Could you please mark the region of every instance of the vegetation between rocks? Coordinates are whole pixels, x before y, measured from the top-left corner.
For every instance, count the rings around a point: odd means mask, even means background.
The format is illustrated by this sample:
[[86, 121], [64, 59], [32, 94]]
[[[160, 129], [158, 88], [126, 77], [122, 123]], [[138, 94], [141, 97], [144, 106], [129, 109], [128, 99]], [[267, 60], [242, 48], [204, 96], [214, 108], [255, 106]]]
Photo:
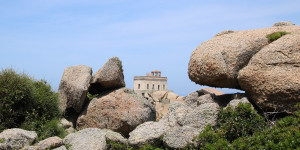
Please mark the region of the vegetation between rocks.
[[284, 31], [278, 31], [280, 32], [275, 32], [267, 35], [266, 38], [267, 38], [269, 43], [270, 43], [278, 39], [284, 35], [289, 34], [291, 33]]
[[55, 136], [64, 137], [66, 133], [63, 128], [58, 125], [59, 119], [61, 115], [59, 108], [59, 103], [58, 94], [52, 91], [50, 85], [45, 82], [47, 81], [41, 80], [37, 81], [25, 74], [20, 74], [16, 73], [13, 69], [5, 69], [0, 72], [0, 133], [5, 129], [12, 128], [22, 128], [28, 130], [36, 131], [39, 137], [39, 140], [42, 140], [48, 137]]
[[257, 114], [255, 110], [252, 110], [250, 104], [239, 104], [236, 109], [228, 108], [221, 111], [219, 115], [218, 125], [214, 128], [208, 125], [205, 130], [197, 137], [194, 140], [195, 143], [187, 146], [186, 149], [254, 149], [295, 149], [299, 148], [300, 144], [300, 110], [296, 112], [295, 116], [290, 116], [277, 120], [275, 126], [268, 126], [263, 117]]

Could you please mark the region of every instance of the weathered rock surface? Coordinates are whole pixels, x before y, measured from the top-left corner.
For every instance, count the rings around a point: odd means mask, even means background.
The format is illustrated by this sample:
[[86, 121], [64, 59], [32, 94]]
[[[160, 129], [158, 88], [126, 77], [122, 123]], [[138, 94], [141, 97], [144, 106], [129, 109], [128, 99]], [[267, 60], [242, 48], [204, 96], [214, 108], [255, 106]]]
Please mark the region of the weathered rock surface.
[[240, 70], [246, 66], [251, 58], [264, 47], [269, 44], [266, 35], [279, 31], [285, 31], [293, 33], [299, 32], [299, 26], [276, 26], [267, 28], [242, 31], [235, 31], [228, 34], [222, 34], [211, 39], [203, 43], [194, 50], [191, 56], [188, 70], [190, 79], [195, 82], [202, 85], [206, 85], [216, 87], [221, 87], [241, 89], [237, 79], [239, 70]]
[[239, 72], [238, 80], [241, 87], [251, 95], [255, 103], [261, 108], [265, 111], [287, 112], [290, 113], [296, 110], [295, 109], [294, 105], [300, 101], [300, 33], [300, 27], [297, 27], [298, 31], [290, 34], [285, 35], [267, 46], [261, 49], [250, 61], [248, 65]]
[[184, 148], [187, 144], [191, 143], [193, 138], [199, 135], [201, 130], [199, 130], [199, 129], [187, 126], [183, 126], [183, 127], [178, 126], [172, 128], [168, 131], [166, 133], [164, 137], [163, 136], [164, 145], [172, 149], [180, 149]]
[[219, 111], [219, 107], [218, 104], [214, 103], [209, 103], [203, 104], [195, 108], [188, 107], [188, 106], [182, 103], [178, 103], [176, 102], [172, 104], [171, 104], [169, 108], [168, 120], [169, 126], [188, 126], [200, 129], [200, 130], [204, 129], [206, 125], [211, 124], [213, 127], [216, 123], [217, 119], [217, 115]]
[[105, 90], [117, 89], [118, 88], [125, 87], [124, 77], [123, 72], [122, 64], [121, 60], [117, 57], [112, 57], [94, 74], [92, 79], [91, 84], [89, 91], [92, 94], [98, 94]]
[[34, 143], [37, 137], [37, 136], [36, 132], [32, 131], [27, 131], [22, 129], [14, 128], [12, 129], [7, 129], [0, 133], [0, 140], [4, 142], [1, 142], [0, 145], [0, 149], [7, 150], [20, 149], [25, 146], [28, 146]]
[[283, 22], [278, 22], [273, 25], [275, 27], [277, 27], [280, 26], [278, 27], [283, 26], [289, 26], [296, 25], [294, 24], [290, 21], [281, 21]]
[[83, 150], [85, 149], [106, 150], [107, 145], [106, 144], [105, 132], [100, 129], [94, 128], [87, 128], [89, 129], [85, 129], [78, 131], [79, 132], [69, 134], [68, 136], [63, 139], [63, 141], [64, 145], [68, 145], [69, 149], [70, 150]]
[[92, 68], [89, 67], [84, 65], [80, 65], [78, 66], [74, 66], [65, 68], [63, 75], [60, 82], [58, 91], [60, 99], [61, 99], [61, 103], [60, 107], [62, 111], [64, 111], [68, 108], [72, 108], [78, 113], [80, 113], [82, 109], [88, 91], [90, 80], [91, 80]]
[[[136, 148], [140, 147], [146, 143], [149, 143], [153, 145], [159, 145], [162, 141], [165, 146], [171, 149], [179, 149], [183, 148], [188, 144], [194, 144], [192, 140], [194, 137], [198, 136], [201, 131], [203, 131], [208, 124], [215, 126], [217, 122], [217, 118], [221, 107], [230, 106], [235, 106], [240, 102], [245, 103], [249, 103], [247, 99], [244, 94], [223, 94], [217, 95], [213, 92], [209, 92], [205, 90], [199, 90], [189, 94], [189, 95], [184, 98], [185, 102], [184, 103], [180, 102], [174, 102], [170, 104], [168, 109], [168, 113], [164, 116], [157, 122], [146, 122], [140, 125], [134, 130], [129, 134], [129, 143]], [[187, 99], [189, 103], [185, 103]]]
[[146, 122], [140, 125], [134, 130], [129, 134], [129, 144], [135, 147], [140, 147], [147, 143], [153, 145], [158, 145], [162, 144], [162, 138], [168, 128], [169, 127], [161, 122], [154, 122], [150, 121], [152, 122]]
[[246, 104], [251, 104], [247, 98], [245, 97], [244, 97], [240, 99], [234, 99], [229, 102], [226, 107], [233, 107], [233, 108], [237, 107], [239, 103]]
[[[225, 32], [203, 43], [193, 51], [189, 64], [189, 76], [191, 80], [199, 84], [217, 87], [233, 88], [245, 90], [252, 98], [256, 105], [264, 111], [271, 111], [292, 113], [295, 109], [294, 105], [300, 101], [300, 93], [299, 95], [300, 83], [299, 73], [300, 71], [300, 26], [296, 26], [291, 22], [283, 22], [275, 23], [273, 27], [243, 31]], [[280, 31], [284, 31], [289, 33], [270, 43], [266, 37], [269, 34]]]
[[58, 137], [51, 137], [46, 139], [42, 141], [41, 140], [38, 144], [31, 146], [26, 146], [23, 148], [21, 149], [24, 150], [42, 150], [53, 149], [58, 148], [62, 146], [62, 139]]
[[68, 149], [64, 146], [60, 146], [60, 147], [52, 149], [53, 150], [66, 150]]
[[100, 96], [91, 100], [88, 106], [79, 117], [77, 121], [77, 129], [89, 128], [94, 127], [92, 128], [109, 129], [118, 132], [124, 135], [128, 135], [131, 131], [144, 122], [149, 121], [155, 121], [155, 109], [151, 103], [147, 100], [133, 92], [131, 89], [123, 88], [120, 89], [100, 94]]
[[102, 129], [103, 132], [105, 132], [106, 138], [106, 140], [108, 140], [119, 143], [126, 144], [128, 143], [128, 140], [121, 135], [121, 134], [108, 129]]
[[40, 148], [38, 149], [49, 149], [56, 148], [62, 146], [62, 139], [56, 136], [55, 137], [51, 137], [39, 142], [36, 146]]

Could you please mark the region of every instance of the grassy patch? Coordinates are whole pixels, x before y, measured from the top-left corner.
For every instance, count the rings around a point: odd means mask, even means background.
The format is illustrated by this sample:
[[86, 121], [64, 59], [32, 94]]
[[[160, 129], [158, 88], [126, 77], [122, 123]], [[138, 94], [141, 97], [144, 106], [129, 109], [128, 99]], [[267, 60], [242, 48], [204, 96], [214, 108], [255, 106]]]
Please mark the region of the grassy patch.
[[0, 143], [4, 143], [5, 141], [5, 139], [0, 139]]
[[284, 31], [278, 31], [280, 32], [275, 32], [267, 35], [266, 38], [267, 38], [269, 43], [270, 43], [278, 39], [284, 35], [289, 34], [291, 33]]

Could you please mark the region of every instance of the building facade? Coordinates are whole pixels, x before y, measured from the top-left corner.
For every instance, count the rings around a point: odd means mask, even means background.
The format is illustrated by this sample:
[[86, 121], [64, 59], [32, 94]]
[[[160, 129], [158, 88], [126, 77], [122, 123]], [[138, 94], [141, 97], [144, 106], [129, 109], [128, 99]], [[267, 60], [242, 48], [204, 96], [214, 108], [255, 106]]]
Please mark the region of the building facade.
[[146, 93], [152, 93], [156, 91], [167, 91], [168, 89], [167, 81], [167, 77], [161, 77], [161, 72], [159, 71], [152, 71], [151, 73], [147, 73], [146, 76], [135, 76], [134, 79], [134, 86], [133, 88], [136, 93], [143, 95]]

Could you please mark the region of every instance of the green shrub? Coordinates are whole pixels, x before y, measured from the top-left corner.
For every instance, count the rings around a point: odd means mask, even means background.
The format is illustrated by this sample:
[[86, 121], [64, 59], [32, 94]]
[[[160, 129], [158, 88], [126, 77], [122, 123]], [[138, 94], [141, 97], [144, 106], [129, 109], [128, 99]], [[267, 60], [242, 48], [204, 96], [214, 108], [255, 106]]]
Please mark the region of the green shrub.
[[30, 105], [27, 105], [32, 103], [32, 83], [29, 77], [24, 74], [19, 75], [14, 72], [14, 71], [10, 69], [11, 70], [3, 70], [0, 74], [0, 122], [1, 130], [3, 130], [7, 128], [12, 128], [19, 127], [25, 119], [26, 111], [31, 109]]
[[110, 140], [106, 140], [107, 143], [110, 150], [132, 150], [134, 149], [127, 144], [118, 143]]
[[266, 38], [267, 38], [269, 43], [270, 43], [278, 39], [284, 35], [289, 34], [289, 32], [283, 31], [278, 31], [280, 32], [275, 32], [267, 35]]
[[[130, 146], [127, 144], [123, 144], [119, 143], [109, 140], [106, 141], [110, 150], [130, 150], [137, 149]], [[140, 148], [138, 149], [141, 150], [167, 150], [166, 148], [154, 146], [147, 143]]]
[[280, 127], [276, 125], [273, 128], [265, 130], [261, 132], [257, 132], [252, 136], [246, 137], [242, 137], [234, 141], [232, 145], [236, 149], [288, 149], [296, 149], [300, 147], [300, 135], [299, 124], [296, 126], [294, 125], [286, 127]]
[[[37, 131], [39, 136], [45, 138], [47, 137], [42, 135], [42, 129], [45, 130], [44, 126], [48, 126], [52, 131], [54, 127], [54, 122], [56, 123], [59, 121], [51, 121], [54, 119], [59, 118], [61, 114], [58, 107], [59, 103], [58, 94], [52, 91], [50, 86], [43, 80], [37, 81], [24, 74], [17, 74], [14, 70], [10, 69], [5, 69], [0, 72], [0, 129], [1, 131], [8, 128], [19, 128], [21, 127], [28, 130], [33, 130]], [[47, 134], [50, 135], [55, 135], [60, 132], [53, 132], [53, 134]]]
[[222, 130], [214, 130], [209, 124], [199, 135], [199, 136], [192, 140], [197, 144], [193, 145], [189, 145], [184, 149], [201, 149], [206, 150], [206, 149], [210, 150], [221, 149], [231, 149], [230, 144], [226, 139], [225, 132]]
[[167, 148], [159, 147], [151, 145], [147, 143], [146, 144], [142, 146], [139, 150], [167, 150]]
[[233, 109], [232, 107], [229, 107], [225, 109], [221, 109], [221, 110], [218, 115], [218, 121], [217, 126], [218, 130], [221, 130], [225, 132], [225, 138], [229, 141], [231, 142], [239, 137], [252, 135], [253, 133], [257, 131], [261, 131], [267, 127], [267, 124], [262, 116], [258, 115], [256, 111], [251, 108], [251, 104], [245, 104], [239, 103], [237, 107]]
[[88, 100], [90, 101], [98, 96], [100, 95], [98, 94], [94, 94], [94, 95], [90, 93], [88, 93], [87, 96]]
[[[260, 132], [256, 132], [253, 136], [246, 137], [242, 137], [234, 141], [232, 144], [235, 149], [289, 149], [299, 149], [300, 145], [300, 114], [300, 110], [299, 110], [295, 112], [295, 116], [288, 116], [283, 118], [276, 121], [275, 125], [271, 128], [266, 129]], [[298, 108], [299, 108], [300, 104], [297, 104]]]

